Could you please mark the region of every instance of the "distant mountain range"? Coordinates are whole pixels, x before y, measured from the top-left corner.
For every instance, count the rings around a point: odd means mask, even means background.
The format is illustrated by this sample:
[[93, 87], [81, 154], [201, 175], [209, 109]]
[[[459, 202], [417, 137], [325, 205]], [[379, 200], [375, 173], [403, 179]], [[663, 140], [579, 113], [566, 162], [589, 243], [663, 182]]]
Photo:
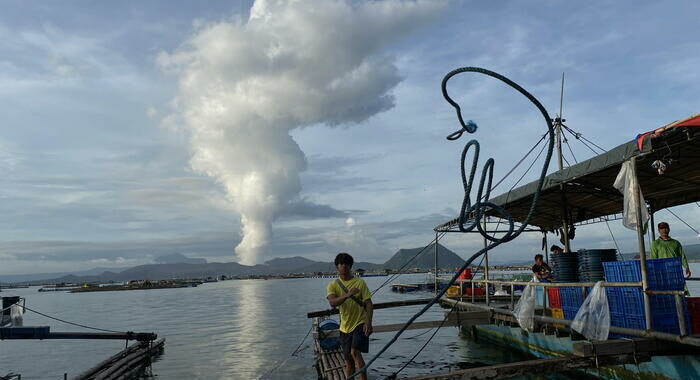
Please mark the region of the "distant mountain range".
[[[156, 280], [178, 278], [203, 278], [223, 275], [230, 276], [252, 276], [294, 274], [331, 273], [335, 271], [333, 262], [319, 262], [302, 257], [280, 258], [272, 259], [263, 264], [250, 266], [242, 265], [234, 262], [220, 263], [207, 263], [205, 259], [193, 259], [177, 253], [155, 259], [157, 263], [137, 266], [129, 268], [97, 268], [87, 271], [68, 273], [52, 273], [21, 275], [0, 275], [0, 283], [48, 284], [53, 283], [124, 281], [146, 279]], [[435, 247], [432, 245], [424, 249], [420, 248], [400, 249], [388, 260], [382, 264], [363, 262], [355, 262], [353, 269], [364, 269], [369, 271], [398, 270], [422, 250], [424, 250], [403, 269], [416, 269], [425, 270], [434, 268]], [[438, 243], [438, 266], [443, 269], [453, 269], [464, 264], [464, 259]], [[700, 260], [700, 244], [684, 245], [688, 260]], [[625, 259], [632, 259], [635, 253], [625, 253]], [[512, 265], [529, 264], [530, 260], [511, 264]]]
[[[232, 276], [271, 275], [294, 274], [331, 273], [335, 271], [335, 266], [333, 262], [319, 262], [301, 257], [277, 258], [270, 260], [263, 264], [250, 266], [242, 265], [234, 262], [220, 263], [208, 263], [203, 259], [193, 259], [177, 253], [155, 259], [157, 263], [137, 266], [120, 270], [106, 269], [95, 269], [88, 271], [72, 273], [62, 273], [31, 275], [0, 275], [0, 282], [7, 283], [24, 283], [37, 284], [90, 282], [124, 281], [146, 279], [156, 280], [178, 278], [203, 278], [223, 275]], [[400, 269], [423, 248], [400, 249], [385, 264], [379, 264], [367, 262], [356, 262], [353, 266], [354, 270], [361, 269], [372, 271], [380, 271], [386, 269]], [[405, 269], [417, 269], [426, 270], [434, 267], [434, 244], [424, 250], [417, 258], [409, 263]], [[444, 268], [452, 268], [462, 265], [463, 261], [458, 255], [441, 245], [438, 246], [439, 267]]]

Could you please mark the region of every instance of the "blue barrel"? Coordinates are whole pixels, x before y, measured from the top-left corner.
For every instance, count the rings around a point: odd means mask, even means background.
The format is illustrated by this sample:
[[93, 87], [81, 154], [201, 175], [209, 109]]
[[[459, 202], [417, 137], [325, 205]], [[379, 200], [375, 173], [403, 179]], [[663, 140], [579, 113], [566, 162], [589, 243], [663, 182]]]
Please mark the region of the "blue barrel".
[[319, 344], [323, 350], [335, 350], [340, 348], [340, 342], [338, 337], [326, 337], [324, 333], [333, 330], [339, 329], [339, 324], [335, 320], [331, 319], [327, 319], [319, 322]]

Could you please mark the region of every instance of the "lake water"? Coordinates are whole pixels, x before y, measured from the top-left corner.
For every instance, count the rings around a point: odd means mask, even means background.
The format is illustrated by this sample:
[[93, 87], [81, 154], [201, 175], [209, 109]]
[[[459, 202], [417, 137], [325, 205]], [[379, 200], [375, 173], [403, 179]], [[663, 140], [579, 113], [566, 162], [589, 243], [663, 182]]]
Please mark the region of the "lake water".
[[[93, 293], [39, 293], [36, 288], [3, 290], [2, 296], [19, 295], [26, 298], [28, 307], [59, 318], [96, 327], [122, 331], [153, 332], [166, 339], [165, 353], [152, 367], [153, 374], [160, 379], [316, 379], [309, 337], [296, 357], [290, 357], [310, 328], [310, 321], [306, 317], [306, 312], [327, 309], [325, 286], [331, 279], [310, 279], [244, 280], [209, 283], [193, 288]], [[22, 373], [22, 379], [59, 380], [67, 372], [69, 379], [124, 348], [124, 341], [51, 341], [0, 341], [0, 376], [9, 372]], [[416, 361], [400, 374], [404, 376], [456, 369], [457, 362], [463, 365], [492, 364], [522, 360], [521, 356], [493, 345], [470, 341], [459, 336], [456, 327], [446, 327], [441, 329]], [[375, 363], [369, 377], [378, 380], [391, 373], [418, 350], [432, 333], [424, 330], [410, 330]], [[375, 312], [374, 325], [405, 321], [420, 308], [416, 306], [379, 310]], [[85, 330], [47, 319], [29, 311], [25, 316], [25, 325], [49, 325], [53, 331], [81, 331]], [[387, 285], [374, 296], [374, 303], [427, 296], [431, 293], [393, 293]], [[370, 344], [370, 355], [377, 352], [390, 337], [392, 333], [373, 334]], [[445, 310], [435, 306], [419, 320], [442, 320]], [[419, 283], [425, 281], [426, 275], [403, 275], [393, 283]], [[370, 289], [378, 287], [387, 277], [365, 277]], [[692, 283], [689, 288], [694, 295], [700, 294], [700, 284]], [[692, 264], [695, 273], [700, 273], [700, 264]], [[269, 374], [276, 365], [279, 369]]]
[[[310, 328], [310, 320], [306, 318], [306, 312], [327, 309], [325, 286], [331, 279], [243, 280], [209, 283], [192, 288], [94, 293], [37, 292], [37, 288], [4, 290], [2, 296], [19, 295], [27, 298], [28, 307], [59, 318], [96, 327], [122, 331], [153, 332], [166, 339], [165, 353], [152, 367], [153, 374], [163, 379], [316, 379], [316, 372], [313, 366], [313, 349], [308, 347], [295, 357], [290, 357]], [[71, 378], [124, 348], [124, 341], [51, 341], [0, 341], [0, 376], [10, 372], [21, 373], [23, 379], [62, 379], [65, 372]], [[456, 327], [441, 328], [428, 347], [401, 375], [420, 374], [429, 371], [444, 371], [456, 363], [487, 364], [518, 360], [513, 354], [492, 346], [475, 343], [459, 337]], [[416, 351], [432, 333], [425, 330], [410, 330], [374, 364], [370, 378], [380, 378], [391, 373]], [[375, 311], [374, 325], [405, 321], [420, 307], [403, 307]], [[50, 325], [53, 331], [85, 331], [79, 328], [53, 321], [28, 311], [24, 318], [25, 325]], [[395, 293], [387, 286], [374, 295], [374, 303], [430, 296], [430, 293]], [[390, 337], [390, 333], [373, 334], [369, 353], [377, 352]], [[445, 310], [435, 306], [419, 320], [442, 320]], [[423, 283], [426, 275], [403, 275], [395, 282]], [[371, 289], [378, 287], [388, 277], [370, 277], [365, 279]], [[278, 364], [278, 371], [267, 373]], [[311, 343], [309, 337], [303, 347]]]

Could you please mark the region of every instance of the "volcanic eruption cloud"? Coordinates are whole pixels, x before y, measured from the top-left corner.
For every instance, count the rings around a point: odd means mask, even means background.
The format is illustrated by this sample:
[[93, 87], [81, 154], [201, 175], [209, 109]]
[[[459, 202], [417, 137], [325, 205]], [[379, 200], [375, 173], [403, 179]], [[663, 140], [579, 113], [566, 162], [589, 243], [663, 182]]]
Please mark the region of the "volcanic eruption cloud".
[[387, 52], [392, 44], [418, 27], [435, 19], [447, 3], [433, 0], [348, 2], [328, 0], [310, 0], [288, 1], [258, 0], [253, 5], [247, 20], [239, 17], [215, 23], [196, 22], [192, 36], [173, 52], [159, 54], [159, 67], [178, 76], [179, 91], [172, 103], [172, 113], [164, 121], [183, 126], [190, 140], [192, 153], [190, 164], [195, 171], [215, 178], [223, 187], [241, 216], [243, 239], [235, 249], [240, 263], [250, 265], [262, 262], [271, 239], [273, 220], [291, 210], [298, 212], [304, 208], [335, 210], [331, 208], [312, 204], [301, 197], [300, 172], [306, 169], [306, 156], [290, 135], [293, 129], [314, 125], [336, 126], [357, 124], [394, 106], [392, 90], [401, 80], [393, 56]]

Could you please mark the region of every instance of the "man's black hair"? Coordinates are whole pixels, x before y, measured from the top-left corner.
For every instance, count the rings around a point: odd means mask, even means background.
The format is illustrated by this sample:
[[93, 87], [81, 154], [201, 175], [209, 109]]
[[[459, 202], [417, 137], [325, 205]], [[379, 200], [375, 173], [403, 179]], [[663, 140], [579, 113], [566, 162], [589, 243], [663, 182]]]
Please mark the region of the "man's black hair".
[[539, 259], [537, 258], [543, 259], [543, 255], [542, 254], [538, 254], [534, 256], [535, 260]]
[[563, 251], [563, 250], [560, 246], [556, 245], [552, 245], [550, 248], [551, 253], [552, 252], [556, 250]]
[[349, 254], [343, 252], [338, 254], [335, 258], [334, 262], [336, 266], [339, 264], [345, 264], [351, 266], [354, 264], [354, 260], [352, 256]]

